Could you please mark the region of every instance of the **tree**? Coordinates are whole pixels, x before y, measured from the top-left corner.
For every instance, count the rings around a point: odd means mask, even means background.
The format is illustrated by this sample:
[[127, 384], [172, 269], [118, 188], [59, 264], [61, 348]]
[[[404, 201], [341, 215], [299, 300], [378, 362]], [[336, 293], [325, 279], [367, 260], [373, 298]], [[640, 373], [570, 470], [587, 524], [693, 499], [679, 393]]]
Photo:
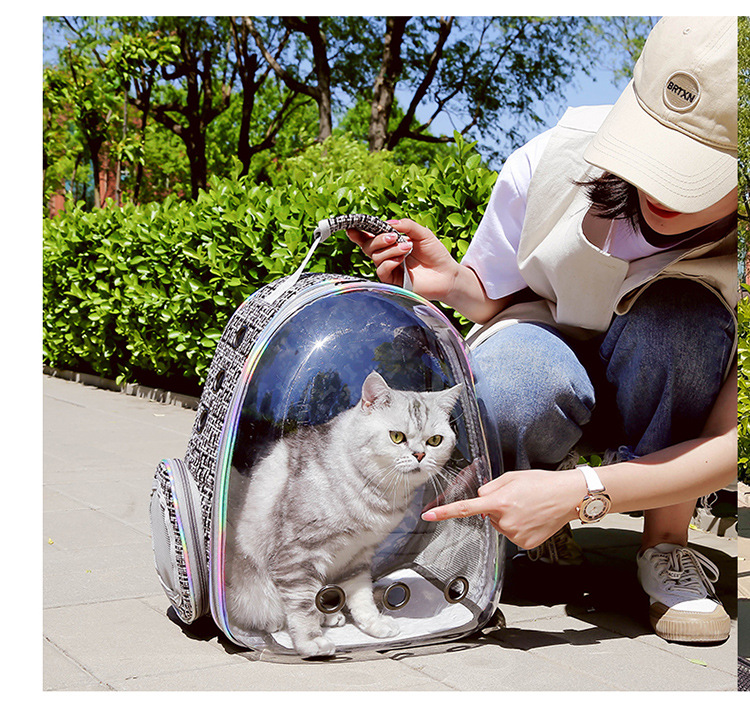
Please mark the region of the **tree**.
[[[212, 171], [226, 172], [238, 158], [242, 174], [263, 172], [262, 166], [303, 151], [309, 142], [330, 137], [337, 126], [357, 124], [355, 134], [373, 152], [391, 150], [396, 161], [426, 161], [449, 150], [457, 133], [477, 141], [487, 161], [502, 159], [543, 123], [536, 108], [560, 102], [575, 72], [604, 62], [592, 48], [603, 46], [609, 55], [632, 57], [647, 29], [637, 18], [431, 17], [243, 17], [124, 17], [44, 19], [69, 31], [69, 45], [60, 52], [61, 63], [46, 70], [45, 180], [62, 182], [58, 170], [85, 175], [81, 168], [89, 161], [98, 188], [107, 183], [137, 199], [160, 196], [143, 188], [146, 178], [161, 177], [163, 194], [189, 183], [193, 198], [206, 186]], [[73, 140], [61, 141], [69, 121], [74, 129]], [[438, 118], [448, 119], [449, 132], [439, 128]], [[318, 118], [308, 120], [313, 107]]]
[[319, 109], [318, 140], [322, 141], [331, 135], [333, 127], [331, 85], [331, 68], [328, 56], [328, 43], [321, 18], [316, 17], [298, 18], [281, 18], [281, 22], [287, 30], [287, 34], [292, 31], [302, 34], [310, 44], [312, 56], [312, 76], [316, 79], [315, 84], [307, 79], [301, 79], [293, 68], [300, 66], [299, 57], [286, 66], [281, 64], [279, 55], [273, 55], [269, 50], [266, 42], [259, 31], [255, 18], [243, 16], [243, 24], [252, 36], [266, 61], [276, 74], [292, 92], [307, 95], [317, 103]]
[[[273, 56], [256, 18], [243, 17], [261, 53], [287, 87], [313, 98], [319, 106], [319, 141], [331, 134], [331, 112], [338, 107], [350, 107], [365, 96], [371, 105], [367, 137], [370, 151], [392, 150], [406, 140], [433, 143], [453, 143], [453, 131], [440, 135], [432, 131], [438, 117], [448, 118], [454, 130], [481, 141], [486, 151], [492, 142], [513, 149], [528, 130], [542, 123], [534, 107], [562, 101], [563, 91], [578, 70], [589, 71], [599, 62], [593, 44], [603, 37], [611, 38], [610, 51], [617, 40], [636, 47], [642, 28], [632, 21], [575, 17], [330, 17], [280, 18], [275, 22], [295, 35], [294, 50]], [[404, 113], [396, 124], [391, 121], [398, 97]]]
[[[58, 118], [67, 118], [75, 127], [82, 145], [82, 150], [76, 162], [76, 168], [82, 158], [91, 163], [94, 188], [94, 205], [101, 206], [108, 193], [109, 145], [113, 139], [113, 118], [121, 107], [117, 101], [120, 89], [119, 84], [111, 74], [107, 73], [98, 51], [98, 44], [102, 36], [102, 27], [98, 22], [88, 23], [78, 27], [66, 21], [71, 30], [76, 34], [77, 42], [68, 44], [59, 51], [60, 61], [56, 67], [44, 69], [44, 105], [47, 118], [45, 125], [47, 132], [51, 131], [55, 124], [54, 115]], [[45, 168], [53, 164], [57, 158], [45, 151]], [[45, 142], [45, 150], [51, 150], [51, 144]]]
[[[228, 49], [230, 42], [227, 24], [224, 20], [199, 17], [162, 17], [155, 20], [159, 29], [175, 36], [180, 48], [179, 57], [170, 65], [161, 65], [162, 78], [173, 83], [178, 81], [185, 86], [179, 89], [175, 84], [166, 86], [167, 99], [151, 105], [150, 110], [155, 120], [182, 140], [186, 147], [191, 173], [191, 193], [193, 198], [197, 198], [199, 191], [206, 188], [208, 176], [206, 157], [206, 130], [209, 124], [229, 106], [236, 67], [229, 62]], [[136, 95], [131, 101], [141, 110], [145, 109], [144, 100]]]
[[593, 37], [600, 38], [606, 52], [598, 56], [598, 61], [610, 70], [615, 82], [623, 79], [628, 80], [632, 77], [632, 70], [642, 50], [649, 33], [659, 18], [652, 16], [639, 17], [635, 16], [614, 16], [603, 18], [599, 21], [592, 21]]
[[401, 48], [407, 23], [410, 18], [406, 17], [387, 17], [386, 22], [386, 29], [383, 38], [383, 51], [381, 65], [372, 88], [372, 99], [370, 105], [370, 118], [368, 132], [368, 142], [370, 151], [378, 151], [384, 149], [389, 135], [389, 120], [392, 113], [396, 86], [403, 69], [403, 62], [401, 52]]
[[[248, 18], [240, 18], [239, 21], [232, 21], [230, 26], [234, 43], [235, 56], [242, 87], [242, 107], [237, 148], [237, 156], [242, 166], [241, 174], [246, 175], [249, 171], [252, 158], [257, 154], [274, 146], [278, 134], [283, 126], [302, 103], [295, 101], [301, 93], [296, 89], [290, 89], [284, 93], [273, 112], [267, 113], [264, 132], [260, 141], [253, 143], [251, 139], [252, 120], [262, 113], [256, 112], [256, 100], [261, 99], [261, 93], [272, 69], [271, 63], [266, 62], [250, 49], [249, 37], [254, 28], [254, 23]], [[291, 31], [287, 28], [278, 40], [275, 51], [271, 56], [276, 62], [287, 45]]]
[[[94, 206], [101, 206], [108, 195], [119, 203], [122, 189], [120, 183], [126, 163], [137, 168], [135, 175], [135, 197], [139, 190], [145, 154], [144, 148], [151, 95], [157, 80], [156, 72], [160, 64], [170, 63], [178, 50], [169, 38], [152, 29], [148, 21], [141, 18], [61, 18], [45, 18], [46, 30], [65, 31], [67, 43], [58, 51], [58, 63], [45, 66], [45, 125], [49, 130], [69, 122], [77, 130], [70, 136], [80, 142], [80, 148], [75, 150], [76, 160], [73, 176], [81, 175], [81, 157], [92, 164]], [[59, 153], [45, 132], [45, 166], [50, 167], [66, 163], [65, 154]], [[60, 190], [72, 177], [47, 176], [45, 171], [45, 195]], [[134, 117], [129, 110], [129, 92], [133, 87], [142, 109], [140, 117]]]
[[[113, 41], [105, 61], [108, 69], [120, 79], [125, 99], [122, 141], [117, 148], [118, 162], [118, 181], [120, 177], [119, 163], [125, 157], [137, 168], [133, 190], [133, 197], [137, 202], [141, 189], [144, 167], [144, 152], [148, 122], [150, 116], [152, 96], [159, 77], [159, 67], [175, 62], [179, 56], [180, 48], [174, 37], [150, 28], [138, 17], [120, 19], [120, 29], [126, 32]], [[137, 137], [133, 140], [127, 136], [128, 123], [127, 110], [129, 102], [139, 109]]]

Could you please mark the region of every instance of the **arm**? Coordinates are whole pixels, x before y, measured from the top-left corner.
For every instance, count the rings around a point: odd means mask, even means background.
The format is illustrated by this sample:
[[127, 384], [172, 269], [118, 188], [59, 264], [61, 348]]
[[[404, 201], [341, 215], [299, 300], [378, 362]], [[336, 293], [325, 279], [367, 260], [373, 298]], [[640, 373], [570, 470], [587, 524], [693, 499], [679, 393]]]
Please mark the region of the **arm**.
[[412, 244], [396, 244], [395, 234], [384, 234], [376, 237], [350, 230], [347, 235], [375, 262], [380, 281], [402, 285], [402, 261], [411, 248], [406, 263], [415, 291], [425, 298], [440, 301], [454, 308], [471, 321], [482, 325], [518, 299], [518, 293], [527, 286], [517, 266], [517, 254], [526, 208], [526, 195], [534, 170], [547, 146], [552, 130], [547, 130], [510, 154], [500, 171], [481, 222], [461, 263], [456, 262], [444, 246], [431, 231], [408, 219], [388, 222], [399, 232], [409, 237]]
[[[671, 505], [694, 499], [725, 487], [736, 475], [737, 454], [736, 437], [736, 411], [737, 379], [735, 365], [724, 384], [702, 433], [698, 438], [683, 442], [635, 460], [601, 467], [596, 470], [612, 501], [612, 512], [644, 510]], [[508, 472], [478, 489], [479, 497], [432, 509], [423, 515], [424, 520], [438, 520], [480, 514], [488, 515], [493, 526], [522, 548], [530, 548], [540, 544], [568, 522], [578, 518], [576, 509], [586, 492], [586, 483], [580, 471], [573, 470], [555, 472], [532, 470]]]

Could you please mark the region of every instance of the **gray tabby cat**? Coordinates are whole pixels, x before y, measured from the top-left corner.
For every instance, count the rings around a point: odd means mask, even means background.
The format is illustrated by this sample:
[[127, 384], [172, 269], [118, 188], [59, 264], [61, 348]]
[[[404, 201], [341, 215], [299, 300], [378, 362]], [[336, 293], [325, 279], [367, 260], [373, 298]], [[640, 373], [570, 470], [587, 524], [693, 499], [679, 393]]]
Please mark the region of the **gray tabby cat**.
[[391, 389], [379, 374], [373, 371], [363, 383], [361, 401], [323, 425], [303, 428], [279, 440], [267, 456], [254, 467], [244, 505], [235, 519], [233, 571], [227, 571], [227, 614], [233, 625], [272, 633], [286, 626], [296, 651], [303, 656], [319, 656], [335, 654], [335, 645], [323, 635], [322, 626], [342, 625], [346, 620], [341, 612], [324, 615], [315, 608], [315, 596], [324, 585], [336, 582], [346, 593], [346, 609], [355, 625], [368, 635], [383, 638], [399, 633], [395, 619], [381, 615], [374, 601], [370, 568], [375, 549], [402, 520], [415, 491], [442, 470], [454, 450], [455, 436], [448, 419], [463, 385], [436, 392], [412, 392]]

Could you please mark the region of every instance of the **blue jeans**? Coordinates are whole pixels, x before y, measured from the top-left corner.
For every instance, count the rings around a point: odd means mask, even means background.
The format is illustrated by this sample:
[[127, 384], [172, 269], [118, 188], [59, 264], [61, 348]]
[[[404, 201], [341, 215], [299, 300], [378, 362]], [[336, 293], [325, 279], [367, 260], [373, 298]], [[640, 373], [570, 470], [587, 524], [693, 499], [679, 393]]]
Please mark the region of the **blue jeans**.
[[729, 311], [711, 291], [691, 280], [662, 279], [647, 287], [625, 316], [616, 316], [605, 333], [589, 341], [572, 341], [548, 326], [524, 322], [503, 329], [472, 350], [472, 364], [476, 368], [478, 397], [483, 404], [489, 441], [500, 447], [503, 467], [493, 466], [494, 476], [505, 470], [555, 467], [580, 440], [600, 450], [619, 447], [619, 460], [634, 458], [698, 436], [718, 395], [733, 348], [734, 322]]

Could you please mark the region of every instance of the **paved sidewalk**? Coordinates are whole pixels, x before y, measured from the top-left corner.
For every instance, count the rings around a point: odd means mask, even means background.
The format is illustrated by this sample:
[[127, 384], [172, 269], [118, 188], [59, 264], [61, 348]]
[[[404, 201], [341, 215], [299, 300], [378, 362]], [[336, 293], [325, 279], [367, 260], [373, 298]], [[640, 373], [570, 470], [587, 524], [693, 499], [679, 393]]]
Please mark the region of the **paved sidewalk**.
[[750, 486], [740, 483], [738, 489], [738, 595], [739, 599], [738, 604], [739, 627], [738, 632], [738, 654], [743, 657], [750, 658]]
[[[451, 644], [325, 663], [258, 660], [255, 654], [232, 645], [207, 620], [185, 631], [167, 617], [168, 605], [153, 567], [148, 508], [153, 471], [162, 457], [183, 457], [195, 414], [190, 410], [44, 376], [44, 532], [43, 689], [65, 691], [237, 690], [300, 691], [339, 690], [444, 691], [657, 690], [736, 691], [737, 627], [734, 619], [731, 638], [721, 645], [704, 646], [669, 644], [653, 635], [647, 621], [647, 600], [637, 584], [634, 559], [642, 520], [624, 515], [608, 516], [601, 525], [573, 529], [589, 560], [582, 569], [523, 569], [510, 561], [500, 607], [507, 626]], [[737, 540], [691, 530], [691, 540], [722, 570], [718, 591], [733, 620], [737, 614]]]

